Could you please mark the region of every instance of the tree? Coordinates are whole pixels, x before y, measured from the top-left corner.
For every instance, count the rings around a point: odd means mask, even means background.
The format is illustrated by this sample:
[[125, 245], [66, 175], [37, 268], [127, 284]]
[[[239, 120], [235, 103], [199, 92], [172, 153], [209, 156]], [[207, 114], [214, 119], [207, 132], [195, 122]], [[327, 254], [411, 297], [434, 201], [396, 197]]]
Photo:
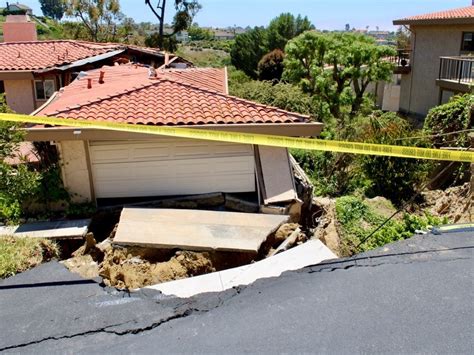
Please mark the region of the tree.
[[191, 40], [211, 40], [214, 38], [213, 34], [209, 29], [205, 29], [200, 27], [196, 24], [194, 24], [188, 28], [188, 33]]
[[256, 27], [255, 28], [240, 35], [236, 36], [235, 41], [230, 53], [232, 65], [243, 71], [249, 76], [254, 79], [256, 79], [258, 75], [257, 70], [260, 59], [268, 52], [267, 41], [267, 32], [264, 28]]
[[[18, 129], [18, 124], [0, 120], [0, 220], [6, 220], [12, 222], [17, 222], [21, 215], [22, 209], [22, 203], [29, 197], [33, 196], [38, 186], [41, 177], [39, 173], [28, 169], [27, 164], [19, 164], [15, 166], [6, 163], [5, 159], [18, 155], [19, 146], [22, 141], [24, 136], [24, 132]], [[0, 112], [5, 113], [12, 112], [6, 104], [4, 95], [0, 93]]]
[[117, 22], [121, 21], [124, 16], [120, 11], [120, 5], [118, 0], [65, 0], [66, 14], [71, 17], [75, 17], [82, 21], [88, 32], [91, 40], [97, 42], [101, 42], [114, 41], [117, 34]]
[[348, 22], [345, 26], [345, 31], [348, 32], [350, 31], [350, 25]]
[[410, 49], [410, 34], [409, 30], [408, 30], [402, 26], [401, 26], [397, 29], [395, 37], [396, 44], [398, 49]]
[[395, 55], [395, 50], [387, 46], [378, 46], [373, 38], [355, 33], [337, 33], [325, 34], [314, 31], [308, 31], [290, 41], [285, 48], [286, 55], [284, 63], [285, 67], [283, 78], [293, 83], [300, 85], [303, 90], [313, 96], [318, 96], [325, 102], [331, 115], [336, 118], [340, 126], [344, 124], [345, 115], [342, 109], [349, 106], [349, 118], [353, 118], [361, 108], [369, 83], [391, 79], [393, 64], [383, 59]]
[[173, 37], [178, 32], [188, 29], [191, 25], [196, 14], [201, 10], [202, 6], [197, 0], [174, 0], [174, 4], [176, 12], [172, 23], [173, 33], [165, 35], [164, 30], [165, 18], [166, 0], [158, 0], [155, 8], [150, 0], [145, 0], [145, 4], [147, 5], [158, 20], [159, 24], [159, 30], [157, 40], [158, 47], [166, 49], [165, 47], [166, 43], [165, 38]]
[[45, 16], [47, 16], [59, 21], [63, 16], [65, 12], [65, 4], [63, 0], [40, 0], [41, 10]]
[[300, 14], [296, 18], [290, 13], [283, 13], [271, 21], [268, 27], [268, 35], [267, 37], [269, 50], [277, 49], [284, 50], [285, 47], [288, 41], [293, 38], [306, 31], [314, 29], [314, 27], [307, 17], [303, 18]]
[[258, 75], [260, 80], [275, 80], [280, 81], [284, 68], [283, 63], [284, 59], [284, 55], [283, 51], [279, 49], [276, 49], [271, 52], [265, 55], [261, 59], [258, 64]]

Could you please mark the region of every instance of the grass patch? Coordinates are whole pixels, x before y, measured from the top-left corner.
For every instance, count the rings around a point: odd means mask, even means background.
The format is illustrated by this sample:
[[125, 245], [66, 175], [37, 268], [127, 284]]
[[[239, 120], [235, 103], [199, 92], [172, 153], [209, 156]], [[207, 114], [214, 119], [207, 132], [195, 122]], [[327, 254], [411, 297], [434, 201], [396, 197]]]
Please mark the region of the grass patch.
[[351, 196], [344, 196], [336, 200], [336, 215], [342, 234], [342, 242], [341, 251], [343, 255], [349, 255], [377, 248], [395, 241], [412, 237], [416, 230], [425, 230], [432, 226], [444, 224], [448, 222], [446, 218], [440, 218], [425, 214], [425, 216], [418, 216], [405, 213], [401, 219], [393, 219], [390, 221], [365, 242], [361, 243], [368, 235], [386, 220], [386, 216], [382, 215], [365, 201], [357, 197]]
[[59, 249], [56, 243], [47, 239], [33, 238], [20, 238], [16, 237], [0, 236], [0, 278], [6, 278], [27, 270], [40, 264], [43, 262], [59, 257]]

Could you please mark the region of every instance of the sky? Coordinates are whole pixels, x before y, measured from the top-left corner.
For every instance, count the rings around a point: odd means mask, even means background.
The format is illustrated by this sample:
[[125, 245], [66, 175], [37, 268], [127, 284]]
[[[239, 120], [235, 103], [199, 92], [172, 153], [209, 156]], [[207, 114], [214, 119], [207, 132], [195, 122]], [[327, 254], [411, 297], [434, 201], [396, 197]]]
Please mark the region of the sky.
[[[381, 30], [395, 30], [392, 20], [409, 16], [471, 5], [471, 0], [235, 0], [199, 0], [203, 7], [194, 20], [202, 26], [219, 27], [226, 27], [235, 25], [244, 27], [248, 26], [266, 26], [270, 20], [283, 12], [306, 15], [318, 29], [326, 29], [330, 30], [343, 29], [347, 23], [359, 30], [369, 25], [369, 29], [375, 30], [377, 25]], [[150, 10], [145, 4], [145, 0], [121, 0], [120, 2], [123, 13], [132, 18], [137, 22], [145, 21], [156, 22]], [[30, 6], [35, 14], [41, 14], [39, 0], [19, 0], [19, 2]], [[171, 22], [173, 14], [173, 0], [168, 0], [165, 22]], [[10, 0], [11, 4], [16, 0]]]

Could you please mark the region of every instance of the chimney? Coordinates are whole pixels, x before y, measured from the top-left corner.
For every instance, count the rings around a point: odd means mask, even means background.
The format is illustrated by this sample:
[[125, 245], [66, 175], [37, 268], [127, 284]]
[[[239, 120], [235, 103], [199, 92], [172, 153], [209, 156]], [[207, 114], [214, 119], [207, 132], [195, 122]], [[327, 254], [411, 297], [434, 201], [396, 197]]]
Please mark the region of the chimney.
[[165, 52], [165, 60], [164, 64], [166, 68], [167, 66], [168, 68], [170, 60], [169, 57], [169, 53], [167, 52]]
[[35, 22], [30, 19], [28, 15], [7, 15], [6, 20], [3, 24], [4, 42], [10, 42], [33, 41], [37, 41], [37, 37], [36, 26]]
[[104, 79], [105, 71], [100, 70], [102, 71], [100, 71], [99, 80], [99, 84], [103, 84], [105, 82]]
[[88, 78], [87, 81], [87, 88], [90, 89], [92, 88], [92, 78]]

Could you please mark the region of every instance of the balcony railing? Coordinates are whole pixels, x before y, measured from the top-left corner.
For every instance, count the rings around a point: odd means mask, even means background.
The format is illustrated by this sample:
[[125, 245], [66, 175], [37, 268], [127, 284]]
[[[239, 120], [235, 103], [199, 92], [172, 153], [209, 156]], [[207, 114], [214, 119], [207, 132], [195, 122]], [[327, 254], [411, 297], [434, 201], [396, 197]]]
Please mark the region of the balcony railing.
[[395, 73], [399, 74], [402, 73], [409, 73], [410, 71], [410, 66], [411, 50], [402, 49], [398, 49], [396, 55], [388, 58], [388, 59], [391, 63], [395, 64]]
[[460, 84], [474, 84], [474, 57], [440, 57], [439, 80], [449, 81], [456, 82]]

